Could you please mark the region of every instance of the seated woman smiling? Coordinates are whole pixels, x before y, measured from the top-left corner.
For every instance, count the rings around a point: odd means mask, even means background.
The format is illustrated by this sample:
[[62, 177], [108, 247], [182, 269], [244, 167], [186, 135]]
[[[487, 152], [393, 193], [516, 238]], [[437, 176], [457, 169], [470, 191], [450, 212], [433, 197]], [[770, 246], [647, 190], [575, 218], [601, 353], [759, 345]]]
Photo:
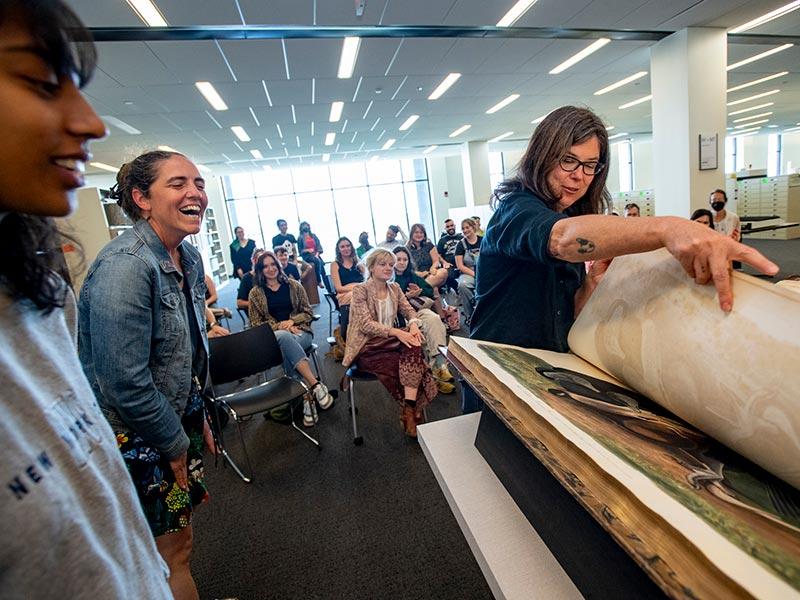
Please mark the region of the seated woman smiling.
[[[395, 257], [392, 252], [379, 248], [369, 255], [366, 264], [369, 275], [368, 281], [355, 287], [352, 296], [346, 349], [342, 364], [346, 368], [355, 363], [359, 369], [375, 374], [402, 408], [401, 418], [406, 435], [416, 438], [416, 424], [421, 421], [424, 408], [432, 401], [437, 392], [437, 387], [423, 356], [422, 345], [424, 338], [419, 328], [420, 320], [398, 285], [390, 280], [394, 274]], [[399, 314], [407, 321], [407, 328], [400, 329], [395, 325]]]

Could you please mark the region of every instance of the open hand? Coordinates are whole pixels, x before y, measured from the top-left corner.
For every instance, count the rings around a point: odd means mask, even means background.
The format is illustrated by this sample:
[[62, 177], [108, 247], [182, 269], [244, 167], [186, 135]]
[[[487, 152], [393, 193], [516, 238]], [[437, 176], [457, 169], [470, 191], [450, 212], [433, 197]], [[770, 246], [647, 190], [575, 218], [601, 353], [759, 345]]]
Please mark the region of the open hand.
[[401, 329], [393, 329], [392, 332], [395, 337], [402, 343], [407, 347], [421, 346], [421, 341], [418, 336], [408, 331]]

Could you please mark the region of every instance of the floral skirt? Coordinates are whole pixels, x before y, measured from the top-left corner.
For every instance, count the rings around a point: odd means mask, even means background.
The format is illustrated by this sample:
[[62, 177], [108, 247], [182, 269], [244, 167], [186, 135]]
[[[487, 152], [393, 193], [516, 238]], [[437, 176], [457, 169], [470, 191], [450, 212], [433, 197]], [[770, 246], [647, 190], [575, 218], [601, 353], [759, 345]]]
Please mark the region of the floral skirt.
[[190, 442], [187, 452], [188, 480], [189, 488], [186, 492], [178, 486], [168, 460], [162, 457], [159, 451], [149, 445], [136, 433], [116, 432], [117, 443], [135, 487], [145, 515], [154, 537], [181, 531], [191, 524], [193, 507], [208, 500], [208, 492], [204, 482], [203, 453], [203, 434], [205, 419], [203, 400], [197, 389], [193, 385], [181, 422]]

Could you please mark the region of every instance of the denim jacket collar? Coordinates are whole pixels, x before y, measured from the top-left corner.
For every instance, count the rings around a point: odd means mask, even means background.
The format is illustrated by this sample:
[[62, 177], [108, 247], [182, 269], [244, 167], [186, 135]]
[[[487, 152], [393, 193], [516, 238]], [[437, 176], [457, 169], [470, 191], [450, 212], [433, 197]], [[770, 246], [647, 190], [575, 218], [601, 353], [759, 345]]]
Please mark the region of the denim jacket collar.
[[[141, 219], [134, 224], [133, 229], [139, 239], [148, 246], [158, 261], [162, 271], [166, 273], [176, 273], [177, 269], [174, 264], [164, 244], [146, 219]], [[184, 239], [180, 244], [181, 252], [181, 258], [184, 268], [184, 273], [188, 273], [195, 274], [197, 261], [191, 252], [185, 251], [185, 247], [190, 244]], [[190, 285], [194, 285], [194, 281], [189, 281]]]

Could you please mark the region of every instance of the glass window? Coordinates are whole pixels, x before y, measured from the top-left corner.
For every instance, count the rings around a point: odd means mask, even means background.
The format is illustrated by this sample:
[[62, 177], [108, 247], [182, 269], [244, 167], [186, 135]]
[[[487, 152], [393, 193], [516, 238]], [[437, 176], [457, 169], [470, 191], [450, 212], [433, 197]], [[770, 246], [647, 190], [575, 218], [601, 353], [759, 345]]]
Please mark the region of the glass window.
[[367, 186], [367, 178], [364, 163], [340, 163], [334, 164], [331, 168], [331, 174], [332, 186], [334, 189], [343, 188]]
[[331, 190], [331, 185], [329, 173], [327, 166], [324, 165], [320, 166], [315, 166], [295, 168], [291, 169], [292, 178], [294, 183], [294, 188], [295, 192], [302, 192], [326, 190]]
[[[386, 185], [370, 186], [369, 191], [376, 234], [376, 238], [378, 242], [385, 240], [385, 233], [390, 225], [398, 225], [407, 236], [409, 229], [402, 184], [384, 184]], [[399, 167], [399, 162], [395, 162]]]
[[781, 136], [778, 134], [768, 134], [768, 151], [767, 172], [767, 176], [770, 177], [776, 176], [780, 174], [781, 158]]
[[433, 238], [435, 230], [433, 225], [433, 221], [429, 191], [427, 181], [404, 182], [404, 189], [408, 219], [410, 224], [421, 223], [425, 226], [429, 237]]
[[369, 185], [398, 182], [402, 181], [400, 162], [396, 160], [384, 160], [372, 161], [366, 163]]
[[229, 192], [229, 198], [239, 199], [249, 197], [254, 197], [255, 195], [251, 173], [242, 173], [238, 174], [235, 174], [225, 177], [227, 184], [225, 187]]
[[[358, 246], [358, 237], [362, 231], [366, 231], [370, 237], [371, 245], [375, 245], [375, 231], [372, 220], [372, 212], [370, 206], [370, 195], [367, 187], [357, 187], [353, 188], [333, 190], [340, 236], [346, 236], [353, 242], [354, 247]], [[381, 240], [384, 232], [380, 230]]]
[[291, 171], [287, 169], [263, 171], [253, 173], [253, 178], [256, 196], [280, 195], [293, 193], [294, 189], [292, 184]]
[[319, 239], [325, 252], [322, 260], [329, 262], [334, 259], [335, 243], [339, 236], [337, 225], [335, 208], [331, 190], [301, 193], [296, 194], [297, 209], [299, 220], [308, 222], [311, 226], [311, 230]]
[[297, 237], [299, 230], [299, 222], [297, 218], [297, 210], [294, 195], [290, 193], [289, 195], [262, 197], [257, 199], [258, 212], [263, 230], [263, 236], [268, 249], [272, 248], [271, 238], [279, 233], [276, 223], [278, 219], [283, 219], [287, 221], [288, 229], [288, 233]]
[[[245, 231], [246, 238], [255, 240], [256, 246], [263, 247], [264, 239], [262, 232], [262, 228], [255, 199], [251, 198], [232, 200], [228, 201], [229, 218], [231, 227], [235, 228], [240, 225]], [[234, 236], [232, 230], [231, 232], [232, 240]]]
[[427, 179], [427, 173], [425, 159], [404, 159], [401, 161], [403, 181], [407, 182]]
[[616, 145], [618, 152], [618, 159], [620, 186], [620, 191], [625, 192], [633, 190], [633, 171], [631, 142], [620, 142]]

